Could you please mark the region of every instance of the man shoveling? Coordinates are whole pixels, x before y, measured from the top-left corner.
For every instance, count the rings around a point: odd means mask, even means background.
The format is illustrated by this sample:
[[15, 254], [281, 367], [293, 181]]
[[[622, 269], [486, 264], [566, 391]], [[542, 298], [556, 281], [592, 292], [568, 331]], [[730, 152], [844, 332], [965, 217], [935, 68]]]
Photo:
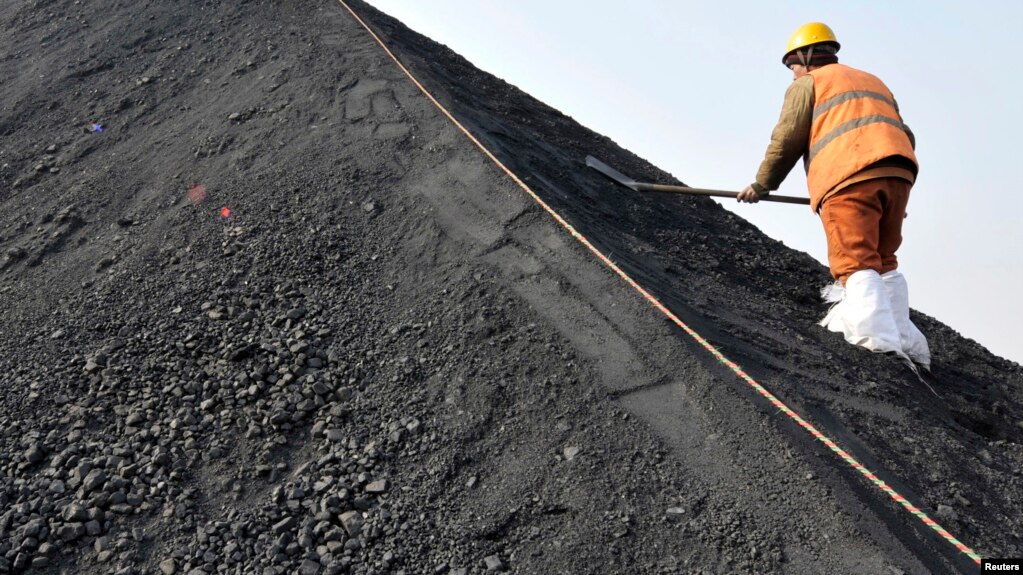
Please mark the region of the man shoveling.
[[778, 188], [800, 157], [804, 157], [811, 208], [820, 214], [827, 239], [830, 271], [837, 283], [825, 292], [828, 301], [837, 301], [820, 324], [842, 334], [848, 342], [878, 352], [892, 352], [929, 370], [930, 354], [926, 339], [910, 320], [907, 283], [898, 269], [896, 254], [911, 188], [918, 172], [914, 135], [903, 122], [896, 101], [885, 84], [874, 75], [837, 63], [840, 45], [831, 29], [822, 23], [809, 23], [799, 28], [790, 39], [782, 62], [793, 72], [794, 80], [785, 95], [782, 111], [755, 182], [736, 195], [738, 201], [756, 203]]

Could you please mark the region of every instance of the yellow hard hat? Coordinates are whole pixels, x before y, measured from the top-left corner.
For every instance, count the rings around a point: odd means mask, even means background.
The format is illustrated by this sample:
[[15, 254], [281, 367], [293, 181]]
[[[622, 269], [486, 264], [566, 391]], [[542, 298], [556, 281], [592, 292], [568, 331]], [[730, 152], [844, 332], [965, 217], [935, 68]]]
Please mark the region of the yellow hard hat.
[[794, 51], [811, 45], [825, 42], [834, 44], [836, 48], [836, 53], [840, 45], [834, 33], [830, 27], [825, 24], [818, 22], [811, 22], [801, 26], [793, 33], [788, 42], [785, 54], [783, 56], [783, 64], [786, 57]]

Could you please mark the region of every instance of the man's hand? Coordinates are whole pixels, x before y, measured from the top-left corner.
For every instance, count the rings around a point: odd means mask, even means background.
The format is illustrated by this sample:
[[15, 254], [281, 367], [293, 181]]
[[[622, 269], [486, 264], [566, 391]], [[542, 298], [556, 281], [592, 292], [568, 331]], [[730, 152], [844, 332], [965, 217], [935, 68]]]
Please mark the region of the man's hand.
[[760, 201], [760, 197], [751, 185], [741, 191], [736, 198], [738, 202], [751, 203], [757, 203]]

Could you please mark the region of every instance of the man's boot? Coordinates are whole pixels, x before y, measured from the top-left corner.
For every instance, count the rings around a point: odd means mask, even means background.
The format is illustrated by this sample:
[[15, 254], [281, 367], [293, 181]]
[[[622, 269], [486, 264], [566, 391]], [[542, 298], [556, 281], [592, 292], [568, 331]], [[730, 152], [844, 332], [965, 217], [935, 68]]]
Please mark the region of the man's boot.
[[841, 298], [819, 324], [832, 331], [842, 333], [848, 342], [878, 352], [893, 352], [902, 357], [906, 357], [900, 338], [900, 334], [886, 286], [880, 275], [876, 271], [867, 269], [855, 272], [847, 278]]
[[925, 369], [930, 370], [930, 354], [927, 339], [912, 322], [909, 313], [908, 286], [904, 276], [897, 270], [893, 270], [881, 276], [892, 306], [892, 310], [900, 336], [901, 349], [913, 361]]

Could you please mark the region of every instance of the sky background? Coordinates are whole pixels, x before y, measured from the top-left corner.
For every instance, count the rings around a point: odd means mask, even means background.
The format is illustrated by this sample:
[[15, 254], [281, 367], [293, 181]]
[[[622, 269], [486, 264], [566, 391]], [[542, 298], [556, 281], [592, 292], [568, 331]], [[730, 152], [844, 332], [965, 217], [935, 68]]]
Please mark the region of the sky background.
[[[695, 187], [739, 190], [753, 181], [792, 75], [780, 62], [789, 36], [805, 22], [822, 21], [831, 26], [841, 43], [840, 62], [877, 74], [896, 95], [904, 119], [916, 135], [921, 172], [911, 195], [899, 265], [909, 282], [912, 307], [936, 318], [999, 355], [1023, 364], [1023, 298], [1015, 294], [1023, 285], [1023, 101], [1023, 65], [1016, 38], [1023, 26], [1023, 2], [882, 1], [834, 2], [727, 2], [554, 0], [369, 0], [370, 4], [462, 55], [476, 66], [512, 84]], [[720, 203], [787, 245], [826, 263], [826, 243], [819, 218], [804, 206], [766, 203], [745, 206], [726, 199]], [[806, 196], [805, 177], [800, 163], [776, 193]]]

